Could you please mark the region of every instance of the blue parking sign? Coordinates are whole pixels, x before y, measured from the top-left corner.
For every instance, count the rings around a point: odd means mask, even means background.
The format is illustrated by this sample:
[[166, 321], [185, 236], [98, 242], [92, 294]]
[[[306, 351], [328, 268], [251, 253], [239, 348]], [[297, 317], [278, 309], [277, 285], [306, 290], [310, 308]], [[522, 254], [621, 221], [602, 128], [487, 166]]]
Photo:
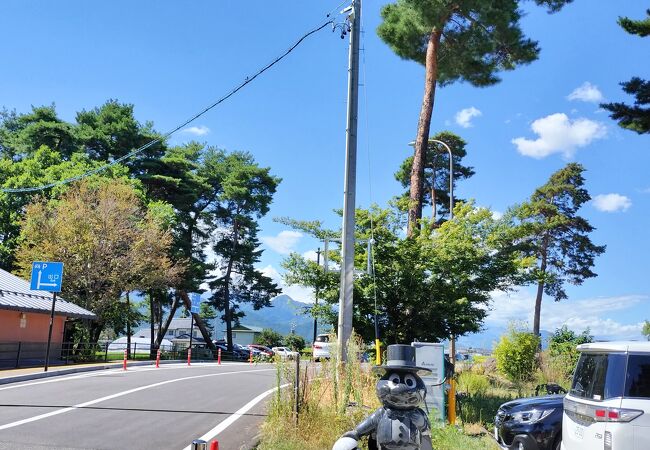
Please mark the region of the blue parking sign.
[[63, 266], [63, 262], [33, 262], [31, 277], [31, 284], [30, 288], [33, 290], [40, 290], [52, 292], [60, 292], [62, 286]]
[[196, 293], [192, 293], [190, 294], [191, 306], [191, 313], [195, 314], [199, 314], [200, 312], [200, 305], [201, 299], [200, 294]]

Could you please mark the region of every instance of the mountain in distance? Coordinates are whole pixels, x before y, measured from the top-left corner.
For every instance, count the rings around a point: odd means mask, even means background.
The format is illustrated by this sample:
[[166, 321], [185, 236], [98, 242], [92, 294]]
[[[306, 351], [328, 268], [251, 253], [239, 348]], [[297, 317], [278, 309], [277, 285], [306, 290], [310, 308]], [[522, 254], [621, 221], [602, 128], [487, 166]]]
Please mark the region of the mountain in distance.
[[[283, 335], [289, 334], [293, 324], [295, 327], [295, 333], [304, 337], [307, 342], [311, 342], [313, 337], [313, 319], [306, 309], [310, 304], [297, 301], [285, 294], [281, 294], [271, 300], [272, 307], [263, 308], [255, 311], [250, 304], [244, 303], [240, 304], [240, 310], [244, 312], [245, 316], [239, 322], [246, 326], [254, 326], [264, 328], [270, 328], [278, 332]], [[328, 327], [323, 327], [319, 324], [318, 332], [326, 332]]]

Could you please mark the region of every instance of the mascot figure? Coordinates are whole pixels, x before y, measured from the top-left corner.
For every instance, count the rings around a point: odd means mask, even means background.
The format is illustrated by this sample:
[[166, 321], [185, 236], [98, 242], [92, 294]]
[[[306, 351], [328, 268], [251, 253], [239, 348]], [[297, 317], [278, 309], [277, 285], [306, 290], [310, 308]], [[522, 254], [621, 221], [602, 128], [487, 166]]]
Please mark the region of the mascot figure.
[[426, 413], [419, 407], [422, 403], [426, 394], [426, 388], [420, 376], [429, 372], [429, 369], [415, 366], [415, 348], [407, 345], [388, 345], [386, 366], [375, 366], [374, 370], [383, 373], [376, 386], [376, 393], [383, 406], [378, 409], [363, 421], [353, 430], [346, 433], [335, 443], [333, 450], [350, 450], [355, 449], [360, 437], [370, 435], [370, 446], [375, 442], [379, 450], [395, 450], [399, 449], [420, 450], [432, 450], [430, 431], [430, 424]]

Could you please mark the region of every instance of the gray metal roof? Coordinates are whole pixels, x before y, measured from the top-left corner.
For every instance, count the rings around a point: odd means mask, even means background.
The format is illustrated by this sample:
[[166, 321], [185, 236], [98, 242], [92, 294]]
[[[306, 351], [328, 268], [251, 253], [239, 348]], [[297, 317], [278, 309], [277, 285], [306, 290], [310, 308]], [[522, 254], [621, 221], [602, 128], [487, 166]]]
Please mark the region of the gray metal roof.
[[[24, 312], [49, 313], [51, 310], [53, 294], [47, 291], [31, 290], [29, 282], [10, 273], [0, 269], [0, 309], [7, 310], [14, 310]], [[66, 316], [76, 318], [93, 319], [97, 318], [95, 314], [73, 303], [66, 301], [57, 295], [55, 310], [56, 315]]]

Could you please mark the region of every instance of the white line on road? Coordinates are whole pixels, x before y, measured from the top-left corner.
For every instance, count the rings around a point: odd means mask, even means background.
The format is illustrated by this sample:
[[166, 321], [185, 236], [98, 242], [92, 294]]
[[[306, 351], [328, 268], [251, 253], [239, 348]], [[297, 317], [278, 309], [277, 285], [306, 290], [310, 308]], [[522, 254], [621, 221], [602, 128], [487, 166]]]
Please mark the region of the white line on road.
[[234, 374], [249, 373], [271, 371], [276, 369], [258, 369], [254, 370], [250, 370], [227, 372], [191, 376], [173, 379], [147, 385], [110, 395], [86, 402], [78, 404], [39, 415], [17, 421], [2, 425], [0, 425], [0, 431], [44, 419], [50, 417], [66, 413], [73, 410], [90, 406], [102, 402], [144, 390], [168, 384], [186, 380], [210, 377]]
[[[131, 367], [125, 372], [122, 368], [106, 369], [84, 372], [76, 375], [66, 376], [54, 376], [43, 380], [27, 382], [22, 382], [19, 384], [12, 384], [5, 386], [0, 386], [0, 391], [15, 389], [37, 385], [53, 383], [91, 377], [99, 377], [109, 375], [114, 375], [145, 372], [150, 370], [155, 371], [189, 368], [185, 363], [174, 363], [172, 364], [165, 364], [158, 368], [151, 366], [135, 366]], [[247, 363], [230, 362], [219, 367], [239, 366], [250, 365]], [[191, 367], [200, 367], [215, 366], [215, 363], [193, 363]]]
[[[199, 439], [207, 442], [213, 439], [233, 423], [249, 411], [254, 406], [270, 394], [278, 390], [278, 386], [260, 394], [245, 405], [202, 436]], [[287, 384], [281, 385], [280, 388], [284, 388], [290, 385], [288, 382]], [[191, 444], [183, 449], [186, 450], [191, 450]]]

